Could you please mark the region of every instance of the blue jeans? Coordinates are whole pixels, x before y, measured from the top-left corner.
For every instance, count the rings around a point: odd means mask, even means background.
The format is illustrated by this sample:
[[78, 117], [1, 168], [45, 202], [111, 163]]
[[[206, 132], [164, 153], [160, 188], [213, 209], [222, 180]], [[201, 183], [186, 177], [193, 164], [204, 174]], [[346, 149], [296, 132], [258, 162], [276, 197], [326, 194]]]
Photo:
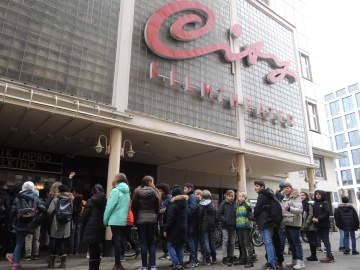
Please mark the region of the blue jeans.
[[72, 224], [70, 238], [70, 252], [77, 253], [78, 253], [79, 249], [79, 246], [81, 235], [82, 222], [78, 223], [73, 222]]
[[339, 244], [339, 248], [342, 247], [344, 247], [344, 230], [339, 229], [340, 237]]
[[292, 259], [295, 260], [299, 260], [303, 261], [303, 253], [302, 244], [300, 238], [300, 227], [298, 228], [294, 228], [286, 226], [285, 229], [286, 234], [292, 253]]
[[352, 247], [352, 251], [356, 251], [356, 244], [355, 231], [344, 231], [344, 236], [345, 250], [350, 250], [349, 241], [349, 237], [351, 236]]
[[21, 253], [25, 243], [25, 238], [28, 233], [24, 232], [18, 232], [16, 235], [16, 245], [15, 249], [13, 253], [13, 258], [14, 264], [18, 264], [20, 263], [20, 259]]
[[141, 249], [142, 267], [144, 268], [148, 268], [147, 255], [149, 251], [150, 259], [150, 267], [154, 267], [156, 266], [155, 255], [156, 257], [155, 240], [155, 229], [156, 231], [157, 224], [153, 223], [155, 224], [141, 224], [137, 225]]
[[277, 265], [275, 253], [275, 248], [273, 244], [273, 228], [265, 228], [267, 229], [260, 230], [261, 235], [263, 239], [266, 251], [268, 258], [268, 264], [275, 268]]
[[190, 261], [198, 262], [197, 255], [197, 240], [196, 236], [188, 235], [187, 237], [187, 241], [189, 249], [190, 255]]
[[214, 260], [216, 257], [216, 253], [215, 238], [213, 230], [212, 232], [201, 232], [202, 253], [204, 255], [204, 259], [206, 259], [210, 258], [210, 255]]
[[320, 235], [321, 239], [323, 242], [326, 249], [326, 256], [331, 257], [332, 257], [331, 245], [329, 239], [329, 228], [318, 227], [317, 230], [318, 235]]
[[173, 266], [180, 265], [182, 266], [184, 262], [183, 263], [184, 255], [184, 245], [182, 244], [172, 244], [171, 242], [167, 241], [167, 249], [170, 255], [172, 262]]

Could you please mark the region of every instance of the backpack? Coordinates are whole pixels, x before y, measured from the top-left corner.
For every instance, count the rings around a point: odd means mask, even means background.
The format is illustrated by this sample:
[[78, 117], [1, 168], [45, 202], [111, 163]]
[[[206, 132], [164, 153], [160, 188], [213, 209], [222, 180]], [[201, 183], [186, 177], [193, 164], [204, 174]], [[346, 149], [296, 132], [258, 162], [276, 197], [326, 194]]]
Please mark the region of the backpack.
[[17, 209], [18, 215], [17, 217], [20, 222], [24, 223], [28, 223], [34, 220], [37, 210], [37, 205], [35, 201], [30, 199], [31, 200], [25, 201], [27, 200], [23, 198], [19, 198], [17, 202]]
[[59, 200], [56, 206], [55, 214], [57, 222], [62, 223], [60, 224], [65, 224], [71, 221], [72, 219], [73, 210], [71, 204], [71, 200], [68, 198], [59, 198]]
[[81, 200], [81, 210], [79, 214], [80, 217], [83, 216], [84, 210], [86, 203], [86, 201], [85, 200]]
[[283, 220], [282, 207], [281, 203], [275, 197], [271, 197], [270, 200], [270, 207], [269, 205], [270, 216], [273, 223], [279, 228], [282, 221]]
[[86, 202], [85, 200], [81, 200], [75, 199], [73, 202], [73, 212], [74, 216], [79, 216], [81, 217], [83, 215], [84, 209]]

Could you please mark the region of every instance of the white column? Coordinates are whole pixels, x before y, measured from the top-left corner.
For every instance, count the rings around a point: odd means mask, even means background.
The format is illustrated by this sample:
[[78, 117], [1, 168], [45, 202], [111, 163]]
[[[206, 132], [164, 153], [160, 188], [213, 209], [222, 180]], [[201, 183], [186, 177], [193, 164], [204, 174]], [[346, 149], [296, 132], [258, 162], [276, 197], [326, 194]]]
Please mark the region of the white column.
[[309, 183], [309, 190], [310, 192], [314, 192], [315, 190], [315, 184], [314, 169], [312, 168], [308, 168], [307, 171], [307, 176], [309, 180], [308, 185]]
[[236, 156], [236, 160], [238, 167], [237, 177], [238, 189], [240, 191], [247, 192], [246, 187], [246, 172], [245, 155], [243, 154], [237, 154]]
[[[110, 139], [109, 143], [111, 148], [110, 149], [109, 161], [108, 166], [108, 171], [107, 184], [106, 197], [109, 198], [110, 193], [112, 189], [112, 181], [114, 180], [114, 176], [118, 173], [120, 172], [120, 154], [121, 150], [122, 134], [122, 130], [118, 128], [114, 128], [110, 130]], [[109, 225], [106, 229], [106, 240], [111, 240], [112, 234]]]

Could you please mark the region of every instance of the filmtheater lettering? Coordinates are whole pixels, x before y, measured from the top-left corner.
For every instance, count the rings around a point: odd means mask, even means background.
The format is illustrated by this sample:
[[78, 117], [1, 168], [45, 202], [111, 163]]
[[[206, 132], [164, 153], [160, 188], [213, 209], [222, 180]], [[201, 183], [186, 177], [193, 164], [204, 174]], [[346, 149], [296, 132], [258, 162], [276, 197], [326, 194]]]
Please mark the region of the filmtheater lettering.
[[[270, 83], [276, 83], [287, 77], [291, 83], [299, 81], [296, 73], [290, 70], [290, 61], [281, 61], [273, 54], [261, 52], [264, 42], [259, 41], [252, 45], [246, 45], [244, 50], [237, 53], [233, 53], [229, 44], [224, 42], [190, 50], [179, 50], [171, 48], [163, 44], [159, 36], [161, 26], [169, 16], [181, 11], [197, 11], [206, 17], [206, 23], [201, 27], [192, 31], [184, 31], [184, 26], [189, 23], [202, 23], [202, 18], [195, 14], [186, 14], [170, 26], [170, 34], [174, 39], [185, 42], [196, 39], [206, 34], [213, 28], [216, 23], [216, 19], [212, 10], [208, 7], [200, 3], [191, 1], [176, 1], [164, 5], [157, 10], [148, 20], [145, 28], [145, 40], [149, 49], [159, 56], [168, 59], [175, 59], [179, 60], [193, 58], [218, 51], [222, 52], [226, 61], [231, 62], [239, 61], [245, 57], [249, 66], [256, 64], [257, 60], [264, 60], [276, 68], [267, 75], [267, 81]], [[182, 84], [185, 92], [193, 92], [193, 89], [200, 89], [201, 93], [201, 98], [207, 96], [211, 99], [215, 96], [218, 102], [222, 103], [225, 99], [229, 99], [231, 107], [238, 107], [240, 103], [238, 99], [238, 95], [232, 92], [229, 98], [224, 97], [224, 88], [218, 86], [213, 94], [213, 85], [204, 82], [198, 87], [191, 85], [191, 75], [186, 76], [180, 81], [176, 79], [176, 74], [174, 70], [170, 70], [169, 75], [164, 75], [159, 72], [160, 65], [154, 61], [150, 65], [150, 78], [153, 79], [157, 76], [168, 79], [171, 87], [178, 83]], [[246, 110], [252, 118], [258, 116], [263, 119], [269, 118], [272, 123], [278, 123], [284, 126], [293, 126], [293, 117], [289, 114], [285, 116], [282, 112], [270, 107], [266, 107], [262, 104], [259, 104], [255, 107], [249, 105], [250, 101], [246, 99]], [[239, 38], [242, 34], [242, 28], [239, 24], [235, 24], [230, 28], [230, 33], [233, 38]]]
[[19, 149], [11, 148], [0, 147], [0, 168], [14, 169], [23, 170], [46, 172], [61, 173], [62, 163], [62, 157], [59, 155]]

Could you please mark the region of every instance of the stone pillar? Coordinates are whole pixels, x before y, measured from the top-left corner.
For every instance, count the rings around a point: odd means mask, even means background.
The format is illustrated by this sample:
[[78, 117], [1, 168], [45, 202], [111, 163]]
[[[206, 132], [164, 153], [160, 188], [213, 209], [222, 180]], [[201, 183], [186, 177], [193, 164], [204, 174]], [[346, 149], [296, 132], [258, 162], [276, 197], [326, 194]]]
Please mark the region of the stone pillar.
[[246, 186], [246, 170], [245, 155], [243, 154], [237, 154], [236, 157], [236, 162], [238, 167], [237, 170], [237, 179], [238, 189], [239, 191], [243, 191], [246, 193], [247, 193]]
[[315, 180], [314, 169], [312, 168], [308, 168], [307, 171], [307, 175], [309, 182], [308, 181], [309, 186], [309, 190], [310, 192], [314, 192], [315, 190]]
[[[112, 189], [112, 182], [116, 174], [120, 172], [120, 156], [121, 150], [122, 134], [122, 130], [118, 128], [114, 128], [110, 130], [110, 139], [109, 143], [110, 147], [110, 151], [108, 167], [108, 173], [107, 182], [106, 197], [109, 198], [110, 193]], [[103, 248], [104, 257], [112, 257], [113, 253], [113, 246], [111, 242], [112, 235], [111, 229], [108, 225], [106, 229], [104, 249]]]

